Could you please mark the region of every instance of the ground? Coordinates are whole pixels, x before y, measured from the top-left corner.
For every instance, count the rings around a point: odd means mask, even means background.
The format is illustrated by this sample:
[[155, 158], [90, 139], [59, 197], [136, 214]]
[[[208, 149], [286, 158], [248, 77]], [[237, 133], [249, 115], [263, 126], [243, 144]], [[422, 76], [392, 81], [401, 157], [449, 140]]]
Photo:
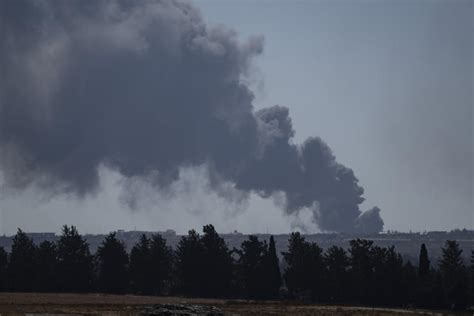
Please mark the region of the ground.
[[204, 305], [216, 307], [226, 315], [240, 316], [269, 315], [275, 316], [282, 315], [371, 315], [377, 316], [412, 315], [447, 315], [443, 313], [434, 313], [426, 311], [342, 306], [310, 305], [285, 302], [255, 302], [236, 300], [203, 299], [197, 298], [167, 297], [120, 295], [90, 294], [54, 294], [32, 293], [0, 293], [0, 316], [8, 315], [55, 314], [98, 315], [125, 315], [130, 316], [135, 315], [148, 306], [160, 304], [183, 305]]

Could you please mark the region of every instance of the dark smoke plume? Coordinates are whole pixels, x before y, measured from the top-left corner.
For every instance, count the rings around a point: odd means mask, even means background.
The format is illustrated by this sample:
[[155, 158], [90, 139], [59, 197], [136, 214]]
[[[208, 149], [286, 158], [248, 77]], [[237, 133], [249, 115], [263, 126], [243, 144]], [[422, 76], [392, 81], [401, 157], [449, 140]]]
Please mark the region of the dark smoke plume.
[[309, 207], [313, 212], [314, 219], [323, 231], [381, 231], [383, 224], [377, 207], [363, 214], [358, 208], [363, 199], [363, 190], [352, 170], [337, 162], [329, 147], [320, 138], [310, 138], [301, 145], [292, 143], [294, 133], [287, 107], [276, 106], [255, 112], [252, 103], [254, 97], [245, 82], [253, 58], [263, 51], [263, 37], [254, 37], [243, 43], [238, 40], [235, 32], [224, 27], [208, 28], [197, 11], [190, 3], [170, 0], [156, 1], [125, 0], [115, 1], [39, 1], [17, 0], [0, 2], [0, 164], [4, 185], [20, 189], [37, 183], [46, 190], [73, 193], [80, 197], [97, 190], [99, 181], [98, 169], [101, 164], [118, 171], [126, 178], [156, 176], [154, 182], [159, 190], [178, 180], [180, 167], [207, 165], [211, 186], [218, 191], [222, 182], [234, 183], [235, 188], [245, 193], [253, 192], [265, 197], [283, 193], [286, 198], [285, 210], [290, 214]]

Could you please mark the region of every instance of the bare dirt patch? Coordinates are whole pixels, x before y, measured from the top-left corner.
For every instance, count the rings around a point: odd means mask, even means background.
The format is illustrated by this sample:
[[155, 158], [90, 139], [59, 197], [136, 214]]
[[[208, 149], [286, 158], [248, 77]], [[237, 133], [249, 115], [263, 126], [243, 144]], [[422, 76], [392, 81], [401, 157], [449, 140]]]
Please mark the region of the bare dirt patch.
[[279, 316], [284, 315], [356, 315], [390, 316], [399, 315], [446, 315], [448, 313], [432, 312], [417, 310], [389, 309], [360, 307], [313, 305], [298, 304], [287, 302], [256, 302], [237, 300], [228, 300], [193, 298], [124, 295], [88, 294], [14, 293], [0, 293], [0, 315], [7, 315], [46, 314], [89, 315], [132, 316], [137, 315], [155, 305], [190, 305], [216, 307], [226, 315], [242, 316], [269, 315]]

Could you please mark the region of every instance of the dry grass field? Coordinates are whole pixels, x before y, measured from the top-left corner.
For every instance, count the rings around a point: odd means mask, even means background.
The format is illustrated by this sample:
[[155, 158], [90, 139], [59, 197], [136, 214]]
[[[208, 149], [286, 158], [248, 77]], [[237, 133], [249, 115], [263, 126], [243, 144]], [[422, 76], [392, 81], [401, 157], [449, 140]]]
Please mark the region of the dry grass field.
[[313, 305], [273, 302], [255, 302], [231, 300], [205, 299], [192, 298], [119, 295], [89, 294], [52, 294], [30, 293], [0, 293], [0, 315], [64, 315], [92, 315], [129, 316], [138, 315], [145, 307], [161, 304], [211, 306], [216, 307], [226, 315], [240, 316], [267, 315], [365, 315], [389, 316], [400, 315], [448, 315], [446, 313], [410, 310], [339, 306], [331, 306]]

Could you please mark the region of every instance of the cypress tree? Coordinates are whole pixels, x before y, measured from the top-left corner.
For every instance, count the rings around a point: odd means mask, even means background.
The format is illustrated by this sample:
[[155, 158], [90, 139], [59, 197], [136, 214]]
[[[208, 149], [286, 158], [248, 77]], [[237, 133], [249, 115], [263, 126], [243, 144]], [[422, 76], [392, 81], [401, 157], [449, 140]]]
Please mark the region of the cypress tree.
[[424, 283], [426, 282], [429, 275], [430, 269], [430, 261], [428, 256], [428, 252], [424, 243], [421, 246], [419, 257], [419, 265], [418, 272], [420, 279], [421, 282]]
[[273, 299], [278, 298], [279, 294], [279, 290], [281, 285], [281, 274], [279, 264], [279, 260], [276, 251], [276, 247], [274, 237], [270, 235], [268, 250], [264, 257], [264, 270], [266, 277], [265, 283], [267, 288], [265, 296], [268, 298]]

